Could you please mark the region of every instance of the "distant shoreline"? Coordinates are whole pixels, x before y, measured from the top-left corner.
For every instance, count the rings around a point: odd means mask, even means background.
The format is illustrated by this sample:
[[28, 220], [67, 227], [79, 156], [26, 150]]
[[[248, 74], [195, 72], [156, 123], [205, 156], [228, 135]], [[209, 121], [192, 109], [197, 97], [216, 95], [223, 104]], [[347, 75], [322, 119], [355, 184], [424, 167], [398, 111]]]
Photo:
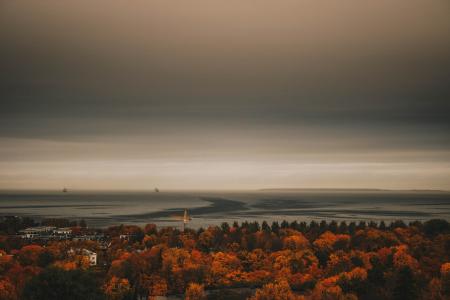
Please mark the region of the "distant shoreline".
[[361, 188], [264, 188], [257, 191], [270, 191], [281, 192], [285, 191], [292, 192], [409, 192], [430, 193], [450, 193], [450, 190], [428, 189], [393, 189]]
[[[436, 189], [395, 189], [373, 188], [261, 188], [259, 189], [164, 189], [159, 192], [164, 194], [173, 193], [246, 193], [269, 192], [334, 192], [338, 193], [349, 192], [355, 193], [359, 192], [400, 193], [441, 193], [450, 194], [450, 190]], [[78, 189], [74, 188], [65, 193], [66, 195], [75, 194], [98, 194], [96, 193], [105, 194], [111, 193], [118, 194], [142, 194], [155, 193], [153, 189], [114, 189], [110, 190], [104, 189]], [[35, 193], [63, 194], [62, 190], [56, 189], [0, 189], [0, 194]]]

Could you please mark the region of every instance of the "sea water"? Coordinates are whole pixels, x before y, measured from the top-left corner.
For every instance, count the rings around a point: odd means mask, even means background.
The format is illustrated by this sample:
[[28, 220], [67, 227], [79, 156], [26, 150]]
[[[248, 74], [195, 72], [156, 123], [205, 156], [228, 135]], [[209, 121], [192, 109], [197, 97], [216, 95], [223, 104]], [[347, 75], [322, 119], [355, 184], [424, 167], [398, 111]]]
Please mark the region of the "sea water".
[[435, 218], [450, 220], [450, 192], [422, 191], [339, 190], [307, 190], [301, 191], [265, 190], [263, 191], [208, 191], [146, 192], [90, 192], [86, 191], [52, 192], [25, 192], [13, 191], [0, 193], [0, 216], [28, 216], [39, 220], [43, 218], [67, 218], [73, 220], [85, 219], [90, 227], [102, 227], [121, 224], [133, 224], [140, 225], [152, 223], [162, 226], [180, 226], [184, 210], [187, 209], [192, 219], [188, 227], [196, 228], [219, 224], [223, 222], [262, 221], [309, 221], [313, 220], [360, 221], [382, 221], [402, 220], [406, 222], [419, 220], [424, 221]]

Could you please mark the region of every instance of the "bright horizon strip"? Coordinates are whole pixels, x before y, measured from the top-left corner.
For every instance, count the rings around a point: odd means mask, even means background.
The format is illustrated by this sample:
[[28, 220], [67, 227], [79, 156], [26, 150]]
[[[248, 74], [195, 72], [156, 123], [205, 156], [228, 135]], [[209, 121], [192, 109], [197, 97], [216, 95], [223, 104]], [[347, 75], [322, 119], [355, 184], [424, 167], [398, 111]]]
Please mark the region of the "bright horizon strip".
[[[157, 161], [145, 160], [147, 161], [107, 161], [0, 163], [1, 170], [8, 170], [7, 174], [0, 172], [0, 189], [56, 189], [66, 186], [72, 189], [139, 190], [151, 189], [156, 186], [165, 190], [176, 189], [184, 190], [207, 189], [225, 189], [229, 190], [274, 188], [371, 188], [394, 189], [435, 189], [444, 190], [449, 189], [446, 180], [438, 180], [449, 174], [450, 164], [432, 163], [329, 163], [325, 164], [317, 163], [292, 163], [268, 162], [260, 163], [240, 161], [215, 162], [199, 161], [195, 162]], [[423, 177], [434, 181], [430, 184], [424, 184]]]

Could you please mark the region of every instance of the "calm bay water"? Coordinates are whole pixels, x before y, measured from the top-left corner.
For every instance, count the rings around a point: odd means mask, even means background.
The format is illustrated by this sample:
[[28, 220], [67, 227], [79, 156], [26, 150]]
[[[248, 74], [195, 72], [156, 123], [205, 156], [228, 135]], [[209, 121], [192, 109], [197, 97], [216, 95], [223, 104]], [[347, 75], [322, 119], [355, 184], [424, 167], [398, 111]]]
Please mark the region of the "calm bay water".
[[102, 227], [120, 224], [138, 224], [155, 223], [161, 226], [179, 226], [184, 209], [188, 209], [192, 217], [189, 226], [195, 228], [218, 224], [225, 221], [230, 222], [247, 220], [268, 221], [294, 220], [303, 221], [318, 220], [357, 221], [361, 220], [388, 221], [401, 219], [405, 221], [424, 220], [435, 218], [450, 220], [450, 193], [445, 192], [411, 191], [352, 191], [324, 190], [284, 191], [269, 190], [250, 192], [140, 192], [72, 192], [67, 193], [57, 192], [1, 192], [0, 197], [0, 216], [10, 215], [29, 216], [37, 219], [46, 218], [54, 218], [85, 219], [89, 226]]

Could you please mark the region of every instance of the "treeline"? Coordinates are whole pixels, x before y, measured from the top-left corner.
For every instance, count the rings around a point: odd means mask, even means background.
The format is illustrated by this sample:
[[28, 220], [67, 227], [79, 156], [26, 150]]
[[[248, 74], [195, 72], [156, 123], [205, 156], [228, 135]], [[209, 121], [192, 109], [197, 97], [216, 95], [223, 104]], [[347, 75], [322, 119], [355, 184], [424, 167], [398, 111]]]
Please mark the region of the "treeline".
[[[254, 300], [281, 299], [341, 300], [346, 299], [393, 299], [450, 299], [450, 224], [444, 220], [431, 220], [426, 222], [413, 222], [406, 224], [402, 220], [386, 224], [382, 222], [284, 222], [261, 222], [226, 223], [204, 229], [181, 231], [175, 228], [159, 228], [151, 223], [144, 227], [123, 225], [110, 227], [102, 231], [109, 241], [107, 246], [96, 241], [52, 241], [45, 245], [27, 244], [23, 241], [12, 243], [14, 236], [8, 235], [0, 236], [0, 246], [3, 250], [0, 259], [0, 299], [78, 299], [82, 294], [87, 299], [152, 299], [158, 296], [179, 294], [188, 299], [250, 299]], [[90, 266], [84, 255], [75, 249], [87, 249], [98, 254], [98, 266]], [[242, 288], [233, 294], [231, 288]], [[221, 289], [228, 292], [217, 293]]]

